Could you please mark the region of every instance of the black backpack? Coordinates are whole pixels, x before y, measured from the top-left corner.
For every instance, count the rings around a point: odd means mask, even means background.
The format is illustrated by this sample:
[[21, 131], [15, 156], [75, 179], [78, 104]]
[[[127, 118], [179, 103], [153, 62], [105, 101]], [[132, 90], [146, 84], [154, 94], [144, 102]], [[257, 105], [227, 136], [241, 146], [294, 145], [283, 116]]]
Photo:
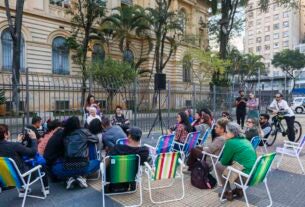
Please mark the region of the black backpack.
[[194, 167], [191, 172], [191, 184], [195, 187], [199, 188], [200, 189], [210, 189], [214, 188], [217, 182], [215, 178], [209, 173], [209, 167], [206, 161], [197, 161], [194, 166]]

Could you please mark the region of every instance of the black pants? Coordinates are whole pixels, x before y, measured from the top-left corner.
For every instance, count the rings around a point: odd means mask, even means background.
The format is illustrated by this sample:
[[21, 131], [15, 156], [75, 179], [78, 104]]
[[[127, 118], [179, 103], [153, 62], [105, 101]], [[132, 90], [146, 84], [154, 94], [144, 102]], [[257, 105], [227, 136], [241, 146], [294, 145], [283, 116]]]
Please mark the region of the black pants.
[[236, 111], [237, 123], [242, 127], [240, 128], [244, 128], [245, 117], [246, 115], [246, 110], [238, 110]]
[[294, 126], [295, 116], [291, 116], [293, 117], [284, 117], [286, 121], [287, 125], [288, 135], [289, 142], [290, 141], [294, 142], [295, 140], [295, 135]]

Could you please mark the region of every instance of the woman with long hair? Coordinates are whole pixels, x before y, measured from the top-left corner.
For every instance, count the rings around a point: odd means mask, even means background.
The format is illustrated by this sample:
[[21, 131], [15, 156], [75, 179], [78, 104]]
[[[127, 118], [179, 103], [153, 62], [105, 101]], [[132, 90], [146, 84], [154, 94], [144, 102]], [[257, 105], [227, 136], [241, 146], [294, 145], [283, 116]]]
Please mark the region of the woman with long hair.
[[193, 131], [193, 127], [191, 125], [187, 116], [185, 112], [179, 112], [177, 115], [177, 125], [175, 131], [175, 141], [182, 143], [184, 143], [186, 138], [187, 138], [188, 133], [192, 132]]
[[95, 96], [94, 96], [91, 94], [89, 94], [86, 100], [86, 102], [84, 108], [86, 114], [90, 113], [89, 112], [89, 109], [92, 107], [96, 108], [97, 112], [97, 115], [101, 115], [100, 112], [100, 107], [98, 102], [96, 101]]
[[191, 124], [193, 127], [197, 126], [201, 124], [201, 116], [200, 112], [196, 112], [194, 116], [194, 120], [193, 121]]

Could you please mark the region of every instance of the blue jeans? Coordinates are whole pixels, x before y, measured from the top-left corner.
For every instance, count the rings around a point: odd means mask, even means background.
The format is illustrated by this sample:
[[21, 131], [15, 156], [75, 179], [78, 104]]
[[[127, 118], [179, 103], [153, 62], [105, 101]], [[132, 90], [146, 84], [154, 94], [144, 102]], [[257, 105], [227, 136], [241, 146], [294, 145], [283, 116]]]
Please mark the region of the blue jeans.
[[90, 160], [88, 166], [84, 168], [75, 170], [68, 170], [64, 169], [63, 164], [63, 162], [58, 162], [53, 165], [52, 169], [52, 173], [58, 178], [63, 178], [72, 177], [83, 176], [91, 174], [99, 170], [100, 166], [100, 161], [98, 160]]

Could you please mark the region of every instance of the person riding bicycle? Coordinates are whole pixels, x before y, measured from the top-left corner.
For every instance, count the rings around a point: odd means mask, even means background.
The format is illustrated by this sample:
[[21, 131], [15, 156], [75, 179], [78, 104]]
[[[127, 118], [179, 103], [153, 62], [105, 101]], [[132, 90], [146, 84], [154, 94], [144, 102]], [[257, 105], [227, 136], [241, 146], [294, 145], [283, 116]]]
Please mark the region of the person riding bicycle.
[[278, 113], [283, 114], [285, 120], [287, 124], [288, 138], [290, 141], [294, 142], [295, 138], [294, 123], [295, 119], [295, 115], [293, 111], [289, 106], [287, 102], [283, 99], [283, 95], [281, 93], [277, 93], [275, 96], [275, 98], [272, 102], [269, 107], [272, 112], [273, 115], [280, 114]]

